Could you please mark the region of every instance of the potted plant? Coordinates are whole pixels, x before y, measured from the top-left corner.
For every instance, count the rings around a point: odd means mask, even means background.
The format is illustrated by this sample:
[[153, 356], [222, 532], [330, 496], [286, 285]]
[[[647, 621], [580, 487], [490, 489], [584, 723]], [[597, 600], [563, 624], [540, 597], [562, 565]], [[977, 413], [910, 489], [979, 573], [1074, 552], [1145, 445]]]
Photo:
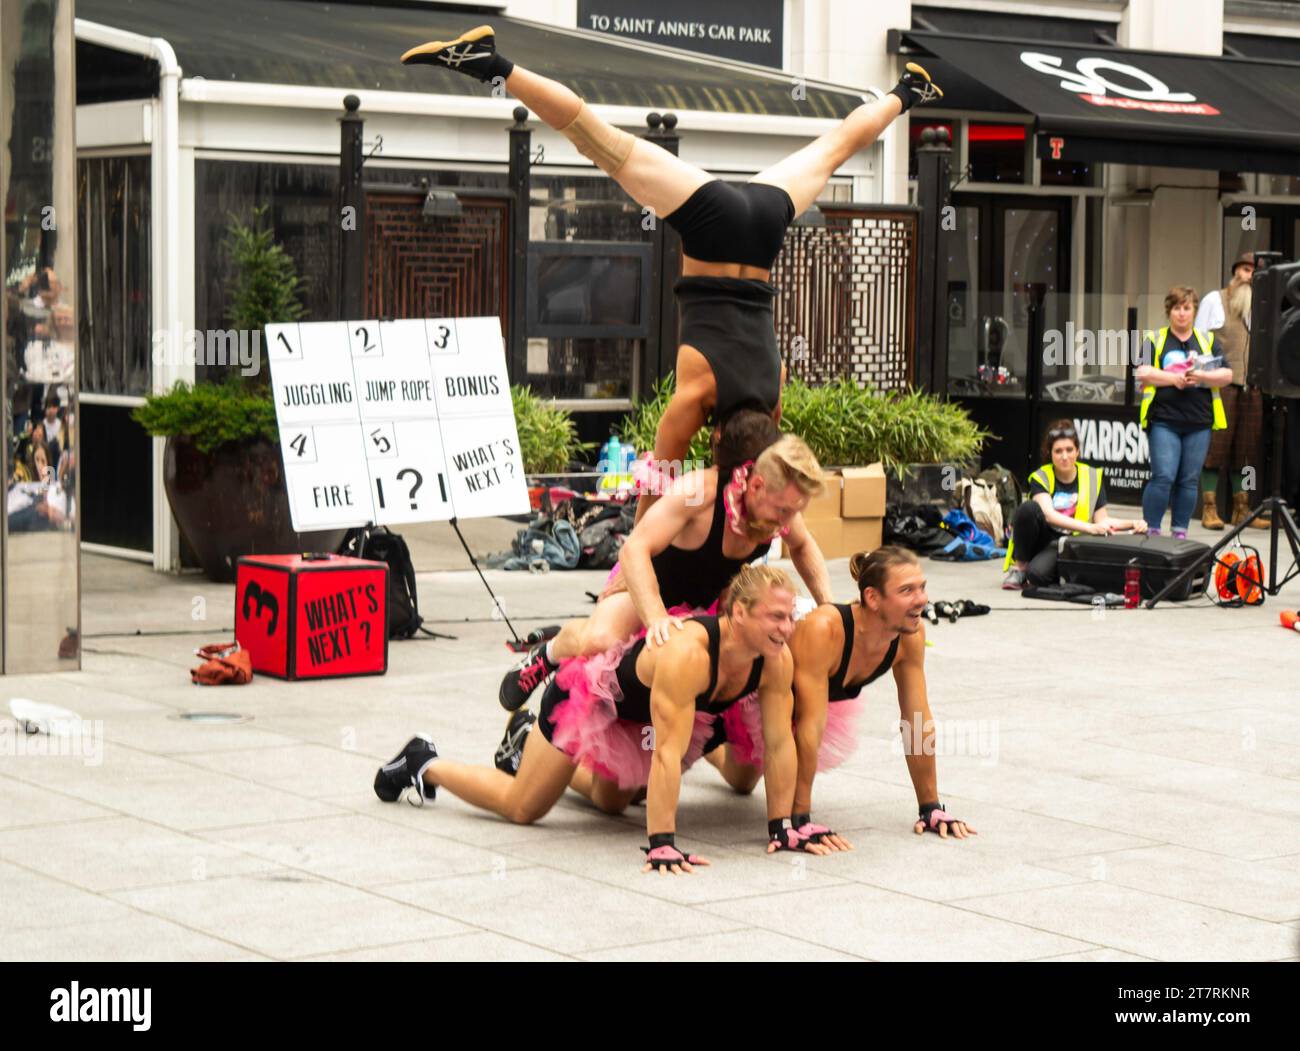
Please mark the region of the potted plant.
[[[132, 414], [149, 434], [167, 438], [164, 456], [164, 486], [172, 512], [208, 578], [216, 582], [232, 582], [240, 555], [338, 549], [344, 530], [297, 534], [292, 527], [269, 379], [261, 370], [247, 378], [232, 371], [222, 382], [180, 383], [164, 394], [151, 396]], [[298, 320], [304, 312], [299, 299], [300, 281], [293, 262], [264, 223], [264, 209], [256, 209], [249, 225], [232, 216], [226, 244], [235, 265], [227, 319], [236, 331], [262, 343], [262, 330], [267, 323]]]
[[543, 400], [526, 386], [515, 385], [511, 387], [512, 404], [524, 470], [527, 475], [560, 474], [570, 470], [576, 456], [593, 448], [592, 444], [578, 441], [576, 425], [570, 413]]

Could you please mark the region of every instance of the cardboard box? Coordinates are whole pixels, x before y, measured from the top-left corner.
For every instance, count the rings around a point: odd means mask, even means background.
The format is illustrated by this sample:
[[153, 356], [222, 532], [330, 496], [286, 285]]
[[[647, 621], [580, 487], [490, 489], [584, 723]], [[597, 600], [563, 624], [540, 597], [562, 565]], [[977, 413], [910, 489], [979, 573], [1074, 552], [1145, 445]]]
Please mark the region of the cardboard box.
[[843, 480], [841, 515], [844, 519], [858, 519], [883, 518], [886, 504], [886, 481], [883, 466], [879, 463], [863, 467], [845, 468], [841, 471]]
[[839, 472], [833, 472], [826, 475], [826, 487], [821, 495], [812, 499], [802, 513], [806, 521], [812, 519], [823, 520], [840, 517], [841, 511], [843, 480]]
[[240, 557], [237, 567], [235, 630], [237, 642], [249, 652], [254, 672], [293, 680], [385, 673], [387, 665], [388, 566], [384, 563], [335, 555], [309, 560], [299, 555], [260, 555]]
[[838, 517], [809, 520], [805, 519], [805, 524], [820, 548], [824, 558], [828, 559], [840, 557], [840, 553], [843, 546], [842, 532], [844, 523], [842, 519]]
[[883, 527], [883, 517], [843, 519], [840, 537], [843, 557], [849, 557], [859, 552], [870, 552], [880, 547], [882, 543]]

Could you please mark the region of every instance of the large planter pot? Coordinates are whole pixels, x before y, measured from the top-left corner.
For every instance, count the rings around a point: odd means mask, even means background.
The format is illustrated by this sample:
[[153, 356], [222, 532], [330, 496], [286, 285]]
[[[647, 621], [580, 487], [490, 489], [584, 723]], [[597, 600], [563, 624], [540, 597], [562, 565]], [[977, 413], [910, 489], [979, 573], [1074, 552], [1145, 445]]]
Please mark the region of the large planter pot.
[[309, 551], [336, 551], [346, 530], [300, 533], [293, 531], [279, 447], [265, 440], [224, 444], [212, 453], [202, 453], [185, 437], [169, 437], [166, 443], [164, 458], [164, 485], [172, 512], [210, 580], [225, 583], [234, 582], [238, 557], [251, 554], [278, 554]]

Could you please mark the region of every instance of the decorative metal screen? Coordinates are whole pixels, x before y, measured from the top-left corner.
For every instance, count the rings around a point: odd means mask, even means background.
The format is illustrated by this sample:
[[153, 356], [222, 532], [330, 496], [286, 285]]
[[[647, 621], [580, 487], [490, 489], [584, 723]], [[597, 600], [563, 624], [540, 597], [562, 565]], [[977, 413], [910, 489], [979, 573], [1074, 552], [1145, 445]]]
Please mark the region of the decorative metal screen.
[[790, 374], [816, 385], [845, 376], [880, 391], [903, 389], [910, 381], [914, 349], [918, 220], [917, 211], [876, 206], [822, 205], [826, 226], [792, 225], [773, 268], [771, 280], [776, 287], [775, 320], [778, 344]]
[[509, 224], [509, 200], [460, 196], [461, 216], [422, 218], [423, 195], [370, 193], [366, 199], [367, 270], [367, 317], [382, 318], [500, 316], [504, 338], [508, 339], [507, 256]]

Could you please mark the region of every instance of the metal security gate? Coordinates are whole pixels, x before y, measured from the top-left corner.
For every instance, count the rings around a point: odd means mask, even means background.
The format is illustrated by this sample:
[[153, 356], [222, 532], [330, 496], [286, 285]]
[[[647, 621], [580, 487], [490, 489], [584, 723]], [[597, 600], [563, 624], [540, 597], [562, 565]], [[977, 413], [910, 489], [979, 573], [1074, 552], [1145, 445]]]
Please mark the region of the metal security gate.
[[783, 249], [772, 269], [771, 282], [779, 289], [774, 308], [777, 340], [790, 375], [818, 385], [844, 376], [880, 391], [901, 390], [910, 384], [914, 356], [919, 210], [914, 207], [840, 204], [821, 206], [826, 225], [795, 225], [789, 229]]
[[366, 318], [389, 318], [499, 316], [504, 338], [509, 341], [508, 254], [511, 203], [508, 193], [455, 191], [461, 207], [461, 215], [424, 218], [424, 190], [395, 192], [390, 188], [366, 194]]

